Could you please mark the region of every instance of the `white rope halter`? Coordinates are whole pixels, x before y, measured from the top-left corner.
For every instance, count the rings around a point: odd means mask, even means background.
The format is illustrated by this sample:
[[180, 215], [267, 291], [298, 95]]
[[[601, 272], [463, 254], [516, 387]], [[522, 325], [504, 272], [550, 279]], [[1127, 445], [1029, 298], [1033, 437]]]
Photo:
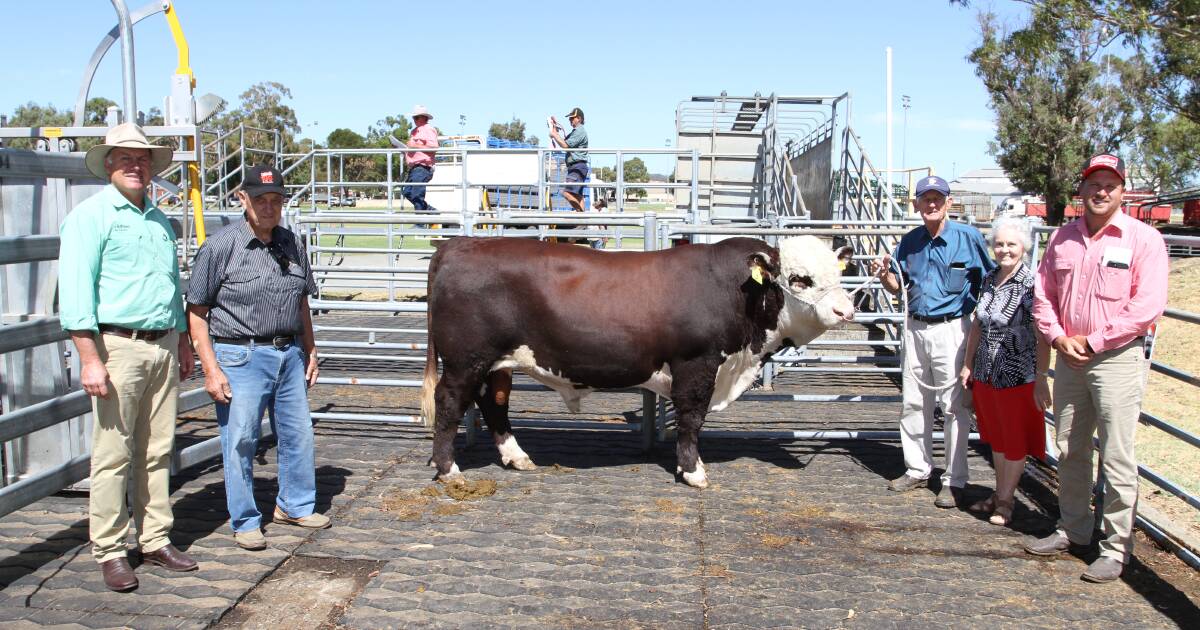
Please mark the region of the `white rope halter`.
[[[850, 296], [877, 281], [882, 285], [881, 276], [895, 266], [897, 279], [902, 291], [902, 300], [906, 322], [909, 316], [908, 311], [909, 305], [907, 287], [902, 274], [894, 258], [886, 271], [882, 269], [878, 274], [872, 276], [852, 292]], [[940, 392], [954, 386], [958, 381], [958, 375], [951, 375], [949, 382], [943, 385], [930, 385], [913, 375], [912, 366], [904, 361], [907, 349], [902, 342], [901, 347], [901, 364], [906, 374], [923, 389], [934, 392]]]

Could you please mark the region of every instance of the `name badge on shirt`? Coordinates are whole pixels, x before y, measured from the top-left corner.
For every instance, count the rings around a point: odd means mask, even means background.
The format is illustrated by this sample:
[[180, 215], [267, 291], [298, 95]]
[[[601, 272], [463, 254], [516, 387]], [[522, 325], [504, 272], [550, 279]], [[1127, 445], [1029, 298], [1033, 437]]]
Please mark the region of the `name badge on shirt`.
[[1100, 266], [1123, 269], [1129, 269], [1132, 261], [1132, 250], [1128, 248], [1113, 246], [1108, 246], [1103, 253]]

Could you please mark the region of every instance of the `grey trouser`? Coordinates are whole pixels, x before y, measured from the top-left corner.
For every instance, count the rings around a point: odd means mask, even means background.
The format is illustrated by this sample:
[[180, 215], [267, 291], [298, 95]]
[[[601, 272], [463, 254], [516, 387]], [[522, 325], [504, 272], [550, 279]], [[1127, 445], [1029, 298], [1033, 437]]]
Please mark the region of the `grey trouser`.
[[1102, 528], [1105, 536], [1100, 545], [1101, 555], [1126, 562], [1133, 546], [1132, 533], [1138, 493], [1138, 473], [1134, 450], [1135, 430], [1139, 419], [1146, 375], [1141, 338], [1122, 347], [1099, 353], [1082, 369], [1073, 369], [1060, 357], [1056, 362], [1053, 394], [1056, 423], [1056, 445], [1059, 451], [1059, 479], [1060, 529], [1076, 544], [1089, 544], [1095, 523], [1090, 504], [1094, 482], [1093, 435], [1098, 433], [1105, 480]]

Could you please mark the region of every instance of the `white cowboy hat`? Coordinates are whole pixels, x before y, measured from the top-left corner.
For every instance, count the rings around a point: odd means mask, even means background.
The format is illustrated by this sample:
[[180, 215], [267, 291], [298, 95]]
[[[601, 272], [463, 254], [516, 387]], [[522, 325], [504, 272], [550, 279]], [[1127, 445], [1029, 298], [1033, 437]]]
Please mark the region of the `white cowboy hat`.
[[433, 115], [429, 113], [428, 109], [423, 105], [416, 105], [413, 111], [410, 115], [410, 119], [414, 120], [418, 116], [424, 116], [431, 120], [433, 119]]
[[166, 168], [171, 162], [173, 158], [173, 150], [169, 147], [150, 144], [141, 128], [133, 123], [123, 123], [113, 127], [107, 132], [104, 143], [94, 146], [86, 152], [85, 165], [91, 173], [102, 179], [110, 179], [104, 165], [105, 158], [113, 148], [148, 149], [151, 155], [151, 176], [156, 175]]

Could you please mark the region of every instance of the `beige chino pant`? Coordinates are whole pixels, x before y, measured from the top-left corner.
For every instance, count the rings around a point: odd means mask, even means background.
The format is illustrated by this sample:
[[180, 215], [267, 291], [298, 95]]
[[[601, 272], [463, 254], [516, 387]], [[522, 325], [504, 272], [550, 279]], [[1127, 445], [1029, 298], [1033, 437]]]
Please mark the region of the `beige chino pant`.
[[91, 397], [94, 416], [91, 461], [90, 519], [89, 526], [94, 558], [102, 562], [125, 556], [129, 521], [126, 498], [130, 483], [134, 523], [138, 531], [141, 551], [149, 553], [166, 546], [173, 519], [169, 498], [170, 457], [173, 449], [178, 398], [179, 371], [177, 357], [178, 332], [174, 332], [154, 341], [133, 340], [115, 335], [100, 335], [97, 339], [98, 353], [110, 375], [109, 398]]
[[[965, 359], [965, 341], [970, 321], [964, 317], [941, 323], [926, 323], [909, 317], [904, 332], [903, 388], [900, 437], [907, 475], [920, 479], [929, 478], [933, 468], [934, 408], [940, 405], [944, 414], [944, 434], [945, 468], [942, 477], [943, 486], [964, 487], [968, 480], [967, 451], [972, 415], [965, 403], [965, 394], [958, 377]], [[918, 386], [917, 379], [926, 384], [936, 386], [951, 385], [937, 392]]]
[[1142, 342], [1138, 339], [1122, 347], [1097, 354], [1083, 369], [1075, 370], [1060, 358], [1056, 361], [1053, 396], [1056, 425], [1056, 446], [1060, 452], [1058, 469], [1059, 481], [1060, 529], [1076, 544], [1089, 544], [1092, 538], [1094, 519], [1090, 504], [1094, 482], [1093, 435], [1098, 433], [1105, 479], [1102, 527], [1105, 538], [1100, 544], [1101, 555], [1126, 563], [1133, 547], [1132, 532], [1138, 494], [1138, 475], [1134, 449], [1135, 432], [1140, 414], [1146, 374]]

